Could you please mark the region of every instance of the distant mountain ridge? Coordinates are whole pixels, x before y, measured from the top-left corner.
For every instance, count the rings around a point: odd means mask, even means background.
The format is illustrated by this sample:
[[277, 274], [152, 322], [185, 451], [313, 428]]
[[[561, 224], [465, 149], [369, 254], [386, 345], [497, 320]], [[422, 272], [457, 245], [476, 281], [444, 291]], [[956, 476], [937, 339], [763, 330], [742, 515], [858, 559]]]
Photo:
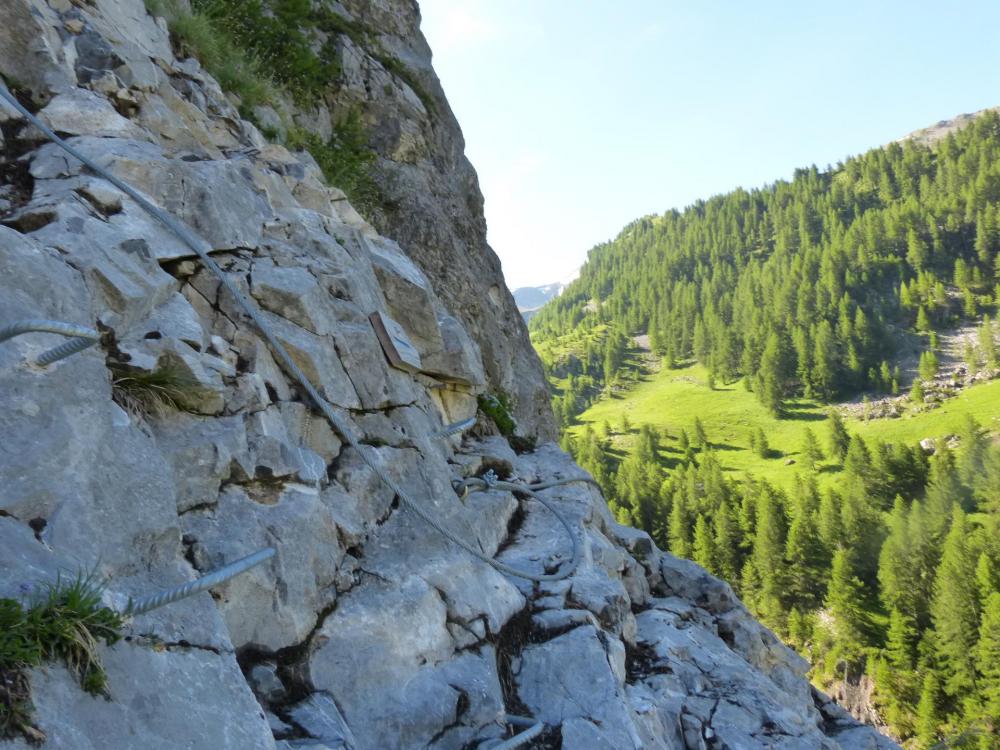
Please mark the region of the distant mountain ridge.
[[523, 318], [527, 321], [543, 306], [549, 301], [561, 295], [568, 285], [578, 277], [580, 269], [576, 268], [569, 276], [560, 281], [538, 286], [528, 286], [515, 289], [512, 293], [517, 307]]
[[930, 146], [949, 135], [965, 127], [978, 117], [986, 112], [1000, 112], [1000, 106], [988, 108], [971, 113], [960, 114], [950, 119], [941, 120], [933, 125], [914, 131], [900, 138], [897, 142], [912, 141]]

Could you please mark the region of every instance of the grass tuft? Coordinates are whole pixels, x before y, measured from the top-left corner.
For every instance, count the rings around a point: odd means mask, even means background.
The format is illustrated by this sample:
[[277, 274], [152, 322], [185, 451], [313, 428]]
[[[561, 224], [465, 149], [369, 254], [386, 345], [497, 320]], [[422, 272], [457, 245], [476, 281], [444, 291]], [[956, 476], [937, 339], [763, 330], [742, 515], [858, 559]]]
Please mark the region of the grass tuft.
[[197, 398], [202, 388], [200, 384], [178, 369], [167, 366], [161, 367], [152, 372], [131, 370], [122, 365], [109, 364], [112, 375], [112, 399], [128, 413], [138, 418], [145, 419], [162, 416], [171, 411], [182, 411], [187, 410], [192, 400]]
[[334, 125], [332, 137], [325, 142], [316, 134], [299, 127], [290, 128], [286, 144], [290, 149], [305, 149], [313, 156], [322, 171], [327, 183], [343, 190], [355, 208], [364, 213], [369, 212], [378, 205], [380, 196], [379, 189], [372, 176], [372, 168], [376, 160], [376, 153], [368, 147], [368, 133], [362, 122], [358, 110], [352, 109]]
[[[178, 56], [194, 56], [224, 89], [238, 98], [240, 115], [255, 123], [254, 108], [267, 105], [277, 111], [287, 135], [285, 146], [309, 151], [321, 168], [327, 183], [342, 190], [357, 209], [369, 214], [379, 205], [380, 193], [371, 171], [377, 157], [369, 145], [369, 133], [355, 108], [334, 124], [333, 138], [325, 141], [315, 134], [294, 125], [289, 101], [306, 108], [319, 102], [336, 89], [340, 71], [334, 35], [343, 33], [360, 45], [377, 46], [370, 33], [359, 24], [343, 18], [327, 7], [315, 7], [307, 0], [191, 0], [190, 7], [179, 0], [145, 0], [148, 11], [166, 18]], [[393, 73], [413, 87], [418, 85], [404, 65], [376, 50], [373, 54]], [[267, 139], [279, 140], [279, 128], [260, 128]], [[314, 44], [317, 34], [331, 35], [324, 43]]]
[[21, 735], [33, 744], [43, 742], [46, 736], [33, 725], [28, 670], [46, 661], [62, 661], [87, 693], [107, 696], [107, 675], [99, 659], [98, 648], [100, 641], [113, 646], [121, 637], [123, 621], [119, 613], [101, 605], [102, 585], [91, 575], [78, 574], [73, 580], [58, 578], [54, 583], [43, 586], [28, 599], [27, 606], [14, 599], [0, 597], [0, 739]]
[[515, 434], [516, 424], [512, 415], [512, 407], [509, 398], [506, 394], [494, 395], [487, 394], [478, 396], [478, 405], [480, 410], [493, 421], [502, 435], [509, 438]]

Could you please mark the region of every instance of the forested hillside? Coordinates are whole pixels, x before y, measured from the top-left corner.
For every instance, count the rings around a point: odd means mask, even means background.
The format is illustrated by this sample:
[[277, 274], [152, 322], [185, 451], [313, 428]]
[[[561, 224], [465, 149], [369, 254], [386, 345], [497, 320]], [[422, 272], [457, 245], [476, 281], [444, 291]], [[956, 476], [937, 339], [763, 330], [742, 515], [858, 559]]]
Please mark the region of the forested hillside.
[[[1000, 447], [997, 443], [998, 389], [980, 383], [997, 375], [997, 326], [992, 322], [1000, 297], [1000, 117], [990, 111], [932, 146], [911, 141], [880, 148], [831, 168], [798, 170], [791, 181], [732, 193], [630, 224], [614, 241], [594, 248], [578, 279], [532, 319], [533, 340], [555, 385], [553, 407], [564, 428], [564, 443], [604, 486], [618, 518], [646, 529], [678, 555], [689, 557], [730, 581], [755, 612], [813, 662], [816, 682], [855, 695], [874, 683], [874, 694], [857, 707], [913, 747], [1000, 748]], [[977, 393], [940, 420], [939, 440], [917, 445], [910, 424], [933, 425], [942, 398]], [[941, 339], [960, 327], [966, 332], [960, 365], [938, 377]], [[746, 407], [737, 426], [713, 416], [714, 404], [733, 404], [738, 391], [753, 393], [761, 417]], [[868, 430], [869, 401], [883, 398], [888, 405], [879, 430]], [[703, 372], [696, 406], [683, 403], [678, 380], [693, 381]], [[864, 418], [842, 417], [837, 402], [864, 397]], [[792, 459], [771, 444], [792, 434], [799, 441]], [[645, 344], [656, 362], [651, 379], [636, 354]], [[630, 394], [644, 388], [641, 408], [631, 410]]]
[[[694, 357], [721, 381], [745, 378], [766, 407], [778, 413], [784, 398], [797, 393], [827, 401], [863, 389], [892, 390], [894, 374], [886, 365], [903, 331], [929, 332], [963, 317], [973, 318], [996, 301], [996, 260], [1000, 234], [1000, 116], [989, 111], [965, 129], [942, 140], [934, 149], [913, 142], [895, 143], [821, 172], [814, 167], [797, 171], [793, 180], [752, 191], [738, 190], [662, 216], [643, 218], [626, 227], [616, 240], [593, 249], [577, 280], [533, 318], [531, 329], [541, 339], [610, 322], [623, 333], [649, 333], [652, 348], [672, 363]], [[611, 337], [607, 346], [579, 362], [551, 362], [554, 367], [588, 374], [599, 381], [615, 369], [620, 345]], [[575, 414], [578, 404], [566, 403], [560, 411]]]

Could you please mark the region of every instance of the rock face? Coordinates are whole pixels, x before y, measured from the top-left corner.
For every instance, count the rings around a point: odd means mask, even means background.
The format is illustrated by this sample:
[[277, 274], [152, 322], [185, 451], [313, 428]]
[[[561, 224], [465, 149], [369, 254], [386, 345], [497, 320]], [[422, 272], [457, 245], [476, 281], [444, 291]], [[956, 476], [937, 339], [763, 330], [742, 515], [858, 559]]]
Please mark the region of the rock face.
[[[556, 566], [570, 544], [556, 518], [536, 502], [498, 491], [456, 495], [452, 482], [500, 467], [512, 482], [581, 477], [581, 470], [550, 442], [519, 456], [483, 422], [463, 437], [434, 438], [443, 425], [476, 414], [476, 394], [493, 382], [514, 383], [529, 344], [505, 318], [509, 296], [481, 240], [480, 198], [453, 127], [450, 137], [457, 183], [410, 207], [429, 236], [450, 238], [438, 256], [413, 250], [413, 237], [380, 235], [321, 180], [314, 163], [264, 141], [195, 62], [174, 59], [163, 23], [147, 14], [140, 0], [10, 0], [0, 34], [0, 70], [68, 141], [203, 235], [234, 285], [253, 301], [291, 355], [362, 443], [353, 448], [312, 410], [227, 291], [189, 252], [131, 200], [66, 156], [6, 107], [0, 110], [0, 322], [43, 317], [102, 327], [103, 344], [43, 368], [33, 358], [55, 342], [50, 334], [25, 335], [0, 344], [0, 597], [13, 597], [62, 575], [88, 570], [108, 581], [105, 603], [121, 609], [130, 597], [176, 584], [269, 545], [277, 552], [268, 562], [213, 590], [132, 619], [124, 642], [100, 651], [110, 676], [108, 699], [84, 694], [64, 667], [53, 663], [30, 673], [36, 722], [51, 748], [236, 750], [307, 747], [361, 750], [489, 748], [514, 732], [505, 715], [522, 714], [547, 725], [535, 746], [553, 748], [893, 748], [808, 686], [803, 662], [754, 621], [725, 584], [655, 548], [646, 535], [614, 523], [598, 491], [582, 482], [544, 491], [581, 539], [583, 563], [569, 580], [536, 585], [502, 575], [445, 540], [407, 509], [362, 459], [364, 450], [425, 510], [484, 554], [538, 574]], [[375, 312], [398, 320], [419, 352], [423, 373], [390, 368], [368, 316]], [[373, 3], [371, 20], [427, 58], [413, 7]], [[456, 287], [434, 272], [433, 257], [452, 266]], [[419, 167], [407, 191], [433, 185]], [[28, 747], [15, 738], [0, 741], [3, 750]], [[541, 389], [521, 404], [545, 403]]]
[[[437, 294], [479, 344], [490, 388], [512, 395], [518, 422], [525, 434], [537, 434], [545, 440], [556, 436], [544, 384], [543, 370], [527, 336], [527, 329], [504, 282], [499, 260], [487, 243], [482, 196], [475, 171], [464, 154], [464, 139], [431, 64], [431, 51], [419, 29], [420, 15], [415, 0], [346, 0], [341, 4], [348, 17], [377, 30], [378, 52], [341, 38], [343, 70], [340, 89], [331, 107], [359, 105], [373, 129], [373, 144], [380, 156], [375, 174], [385, 200], [374, 217], [375, 227], [401, 244], [431, 281]], [[407, 69], [404, 77], [392, 73], [384, 61], [391, 57]]]

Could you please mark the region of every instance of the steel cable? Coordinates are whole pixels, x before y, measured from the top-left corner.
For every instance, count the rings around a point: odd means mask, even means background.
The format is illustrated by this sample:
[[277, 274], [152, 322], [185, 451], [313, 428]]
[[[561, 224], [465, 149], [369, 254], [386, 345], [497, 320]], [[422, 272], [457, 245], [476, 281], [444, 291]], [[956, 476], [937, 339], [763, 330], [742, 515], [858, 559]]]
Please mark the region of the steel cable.
[[272, 557], [275, 553], [274, 548], [265, 548], [194, 580], [135, 600], [131, 599], [123, 614], [130, 616], [140, 615], [196, 594], [223, 583]]
[[210, 256], [211, 247], [180, 222], [150, 201], [137, 190], [96, 163], [61, 138], [19, 102], [0, 80], [0, 96], [60, 148], [133, 199], [139, 206], [185, 243], [217, 278], [253, 322], [269, 344], [277, 358], [299, 383], [312, 401], [336, 430], [359, 454], [365, 462], [402, 503], [436, 531], [469, 554], [505, 574], [533, 581], [552, 581], [568, 577], [575, 569], [578, 562], [578, 542], [567, 520], [544, 500], [538, 499], [556, 515], [569, 533], [573, 544], [573, 563], [568, 569], [552, 575], [538, 575], [516, 569], [490, 558], [444, 527], [399, 487], [382, 466], [377, 456], [362, 446], [345, 421], [338, 416], [291, 357], [251, 302], [243, 296], [228, 276]]
[[[535, 723], [529, 720], [531, 725], [521, 733], [515, 735], [508, 740], [505, 740], [498, 745], [491, 745], [489, 750], [512, 750], [519, 747], [529, 740], [531, 740], [541, 734], [546, 725], [541, 722]], [[508, 716], [507, 721], [513, 724], [510, 716]], [[519, 715], [517, 718], [522, 719]]]
[[448, 437], [465, 431], [473, 426], [476, 422], [476, 417], [472, 417], [467, 419], [447, 425], [441, 429], [433, 433], [431, 437], [439, 439]]
[[66, 342], [44, 352], [36, 358], [35, 363], [41, 366], [45, 366], [90, 347], [99, 342], [100, 334], [96, 331], [88, 327], [47, 319], [28, 319], [14, 322], [0, 328], [0, 342], [31, 332], [52, 333], [72, 338]]

